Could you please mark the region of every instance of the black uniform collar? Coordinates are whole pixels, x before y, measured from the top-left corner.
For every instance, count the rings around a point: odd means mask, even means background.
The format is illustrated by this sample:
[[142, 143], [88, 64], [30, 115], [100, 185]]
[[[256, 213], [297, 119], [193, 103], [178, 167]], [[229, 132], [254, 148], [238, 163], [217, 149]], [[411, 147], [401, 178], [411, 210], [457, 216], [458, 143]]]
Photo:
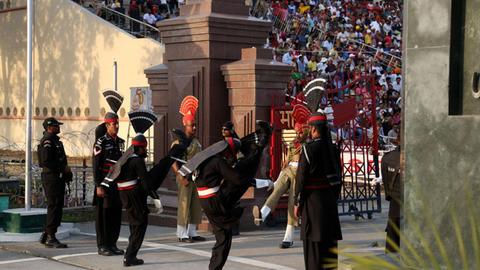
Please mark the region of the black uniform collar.
[[58, 135], [51, 133], [50, 133], [46, 131], [44, 131], [43, 134], [45, 137], [52, 139], [59, 139]]
[[119, 139], [118, 135], [115, 137], [112, 136], [108, 134], [108, 132], [104, 135], [109, 139], [110, 139], [114, 141], [118, 141]]

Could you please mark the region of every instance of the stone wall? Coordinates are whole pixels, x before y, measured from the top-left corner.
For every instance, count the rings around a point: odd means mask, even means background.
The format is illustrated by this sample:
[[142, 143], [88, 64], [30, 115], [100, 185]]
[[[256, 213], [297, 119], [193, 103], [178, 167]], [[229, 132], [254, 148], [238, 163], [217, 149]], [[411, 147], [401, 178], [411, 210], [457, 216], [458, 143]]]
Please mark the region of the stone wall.
[[[459, 227], [466, 254], [466, 260], [470, 262], [468, 269], [478, 269], [479, 265], [474, 266], [480, 250], [474, 248], [472, 237], [476, 234], [477, 240], [480, 232], [480, 209], [476, 200], [468, 199], [469, 195], [477, 195], [480, 191], [480, 156], [478, 152], [480, 148], [480, 142], [477, 131], [480, 131], [480, 116], [458, 116], [449, 115], [449, 83], [451, 20], [451, 7], [454, 3], [450, 0], [405, 1], [404, 64], [405, 70], [403, 146], [405, 161], [405, 215], [404, 230], [406, 237], [403, 241], [402, 250], [408, 251], [407, 241], [412, 244], [416, 254], [422, 259], [437, 258], [441, 265], [447, 264], [441, 257], [448, 256], [454, 269], [461, 269], [460, 247], [455, 232], [454, 219], [458, 220]], [[478, 49], [472, 57], [480, 58]], [[433, 264], [421, 268], [434, 268]], [[462, 91], [462, 89], [452, 89], [452, 91]], [[476, 219], [476, 223], [471, 223], [472, 219]]]
[[[130, 87], [149, 86], [144, 74], [144, 69], [163, 62], [164, 45], [154, 40], [136, 38], [69, 0], [35, 0], [35, 14], [33, 65], [33, 138], [38, 139], [42, 136], [42, 122], [45, 117], [53, 114], [66, 124], [62, 127], [63, 135], [70, 134], [65, 144], [68, 155], [83, 156], [90, 156], [94, 138], [85, 136], [95, 128], [103, 118], [102, 108], [108, 111], [108, 107], [101, 93], [104, 89], [113, 87], [113, 60], [118, 62], [118, 90], [126, 97], [121, 115], [122, 119], [120, 130], [122, 138], [127, 136], [128, 118], [126, 114], [130, 107]], [[26, 8], [21, 10], [0, 13], [0, 127], [0, 147], [13, 143], [17, 145], [16, 150], [24, 148], [25, 128], [24, 114], [25, 116], [27, 24]]]

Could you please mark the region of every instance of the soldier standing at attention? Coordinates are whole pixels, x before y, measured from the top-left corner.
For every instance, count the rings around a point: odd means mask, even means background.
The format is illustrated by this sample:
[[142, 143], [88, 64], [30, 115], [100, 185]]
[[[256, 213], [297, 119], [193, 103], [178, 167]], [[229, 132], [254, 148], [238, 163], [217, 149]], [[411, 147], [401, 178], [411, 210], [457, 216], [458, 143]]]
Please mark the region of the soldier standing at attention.
[[[178, 192], [177, 228], [177, 236], [179, 242], [205, 241], [207, 239], [197, 234], [196, 226], [201, 223], [202, 217], [202, 211], [197, 191], [193, 183], [178, 173], [180, 166], [175, 162], [172, 167], [176, 177]], [[196, 124], [195, 117], [198, 106], [198, 99], [193, 96], [186, 96], [183, 100], [180, 107], [180, 112], [183, 116], [182, 122], [184, 127], [184, 132], [188, 141], [188, 147], [184, 154], [182, 159], [188, 162], [191, 159], [203, 149], [199, 141], [195, 136], [196, 132]], [[173, 142], [172, 146], [179, 143], [178, 140]]]
[[338, 240], [342, 240], [342, 235], [338, 213], [337, 202], [341, 188], [341, 179], [339, 158], [331, 139], [326, 116], [321, 113], [315, 112], [309, 117], [310, 135], [312, 141], [303, 146], [298, 166], [296, 178], [297, 183], [295, 194], [295, 216], [301, 216], [301, 238], [303, 242], [305, 266], [306, 270], [338, 269]]
[[119, 118], [117, 113], [123, 101], [123, 97], [115, 91], [109, 90], [103, 93], [112, 111], [105, 113], [104, 122], [97, 129], [99, 137], [96, 140], [93, 151], [93, 160], [92, 164], [95, 183], [95, 190], [93, 203], [96, 207], [96, 217], [95, 224], [97, 239], [98, 254], [104, 256], [123, 255], [124, 251], [118, 248], [116, 244], [119, 237], [121, 226], [122, 205], [116, 185], [112, 184], [109, 189], [101, 185], [107, 174], [111, 171], [113, 166], [122, 155], [124, 150], [124, 140], [118, 136], [119, 126]]
[[39, 164], [42, 169], [41, 177], [42, 183], [47, 201], [47, 215], [45, 229], [40, 238], [40, 242], [49, 248], [67, 248], [67, 245], [57, 240], [55, 235], [59, 226], [60, 226], [63, 212], [65, 189], [65, 183], [72, 181], [72, 173], [67, 163], [67, 159], [63, 145], [58, 136], [60, 132], [60, 125], [64, 124], [51, 117], [44, 120], [43, 125], [45, 131], [38, 147], [38, 154]]

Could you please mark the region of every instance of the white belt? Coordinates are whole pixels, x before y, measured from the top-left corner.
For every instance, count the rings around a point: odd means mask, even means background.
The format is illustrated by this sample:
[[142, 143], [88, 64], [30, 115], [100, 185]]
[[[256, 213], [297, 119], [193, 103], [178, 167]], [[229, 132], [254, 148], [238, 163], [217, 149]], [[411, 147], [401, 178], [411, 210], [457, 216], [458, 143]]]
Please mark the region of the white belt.
[[137, 184], [137, 180], [135, 180], [137, 179], [125, 182], [117, 183], [118, 188], [120, 189], [125, 188], [136, 185]]
[[298, 162], [289, 162], [289, 166], [296, 167], [298, 167]]
[[216, 186], [218, 187], [208, 188], [197, 188], [198, 194], [200, 198], [204, 198], [214, 194], [220, 189], [220, 186]]

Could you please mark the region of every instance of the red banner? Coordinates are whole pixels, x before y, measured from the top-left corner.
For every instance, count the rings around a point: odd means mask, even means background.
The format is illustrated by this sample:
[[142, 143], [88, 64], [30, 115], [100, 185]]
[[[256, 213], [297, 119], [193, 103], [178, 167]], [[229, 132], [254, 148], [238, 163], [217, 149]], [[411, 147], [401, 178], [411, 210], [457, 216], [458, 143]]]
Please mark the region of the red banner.
[[352, 120], [357, 116], [356, 103], [354, 98], [352, 98], [340, 104], [333, 104], [333, 108], [334, 124], [337, 127], [341, 126], [348, 122], [348, 121]]

